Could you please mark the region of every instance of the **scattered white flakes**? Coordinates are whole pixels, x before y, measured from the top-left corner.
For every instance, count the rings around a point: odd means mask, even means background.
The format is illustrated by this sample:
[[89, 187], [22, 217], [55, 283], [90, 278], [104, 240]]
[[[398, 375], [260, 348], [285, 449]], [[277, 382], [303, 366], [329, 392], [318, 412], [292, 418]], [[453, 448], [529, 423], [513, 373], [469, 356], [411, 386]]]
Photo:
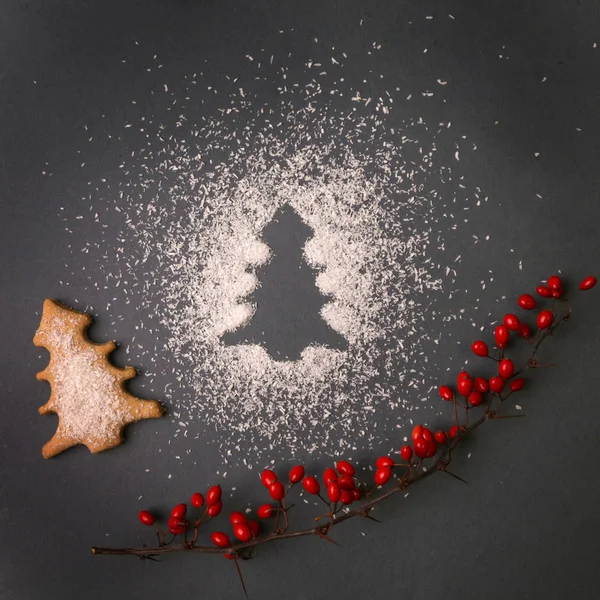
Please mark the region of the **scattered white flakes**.
[[[302, 86], [288, 79], [288, 67], [268, 54], [249, 56], [240, 72], [227, 74], [228, 93], [213, 79], [199, 86], [201, 74], [189, 79], [180, 100], [162, 81], [157, 90], [178, 101], [175, 124], [163, 114], [148, 115], [143, 101], [130, 105], [140, 113], [123, 125], [123, 138], [142, 128], [147, 141], [122, 160], [123, 182], [94, 181], [86, 198], [102, 241], [81, 250], [95, 255], [106, 280], [88, 284], [90, 289], [109, 288], [116, 294], [105, 310], [119, 319], [134, 305], [140, 321], [135, 330], [147, 333], [144, 344], [132, 339], [137, 356], [168, 381], [163, 396], [172, 403], [175, 433], [195, 447], [205, 426], [223, 432], [220, 451], [229, 464], [242, 464], [249, 468], [282, 451], [317, 456], [335, 440], [340, 453], [373, 446], [376, 439], [388, 439], [383, 419], [397, 429], [430, 397], [429, 382], [413, 367], [424, 354], [432, 361], [440, 342], [428, 334], [440, 321], [462, 317], [445, 313], [444, 302], [455, 291], [461, 255], [450, 250], [441, 265], [438, 252], [448, 250], [445, 238], [467, 222], [455, 209], [479, 206], [480, 202], [467, 196], [465, 181], [437, 156], [438, 147], [454, 148], [457, 162], [460, 154], [449, 124], [430, 125], [421, 118], [389, 122], [388, 115], [401, 95], [390, 90], [375, 94], [365, 78], [327, 84], [322, 65], [332, 62], [337, 72], [345, 67], [329, 52], [300, 62], [315, 77]], [[349, 345], [344, 351], [317, 345], [307, 346], [298, 361], [276, 361], [259, 344], [224, 345], [222, 335], [247, 323], [256, 310], [248, 296], [259, 287], [258, 270], [273, 254], [260, 235], [283, 205], [289, 205], [313, 231], [302, 252], [306, 262], [316, 270], [316, 285], [326, 299], [320, 315]], [[220, 107], [195, 122], [185, 103], [202, 104], [207, 97], [223, 98]], [[262, 98], [253, 79], [275, 83], [279, 98]], [[123, 226], [118, 240], [104, 234], [108, 215]], [[332, 111], [328, 98], [333, 94], [346, 100], [347, 105]], [[416, 103], [433, 92], [401, 93]], [[252, 445], [252, 453], [240, 453], [240, 446]], [[368, 54], [382, 49], [374, 41]]]
[[440, 79], [437, 79], [437, 83], [440, 85], [445, 86], [449, 83], [448, 82]]
[[537, 158], [541, 155], [540, 154], [539, 152], [535, 152], [534, 154], [535, 158]]

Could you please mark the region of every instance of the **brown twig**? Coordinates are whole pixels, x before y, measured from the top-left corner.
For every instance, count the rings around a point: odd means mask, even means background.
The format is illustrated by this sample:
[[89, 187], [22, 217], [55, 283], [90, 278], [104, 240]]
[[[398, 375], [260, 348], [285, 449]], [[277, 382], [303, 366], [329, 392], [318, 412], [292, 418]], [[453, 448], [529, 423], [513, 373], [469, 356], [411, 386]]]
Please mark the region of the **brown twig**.
[[[483, 415], [469, 425], [463, 426], [459, 424], [454, 400], [455, 425], [459, 426], [457, 434], [447, 445], [443, 446], [436, 460], [427, 466], [422, 459], [408, 464], [399, 464], [394, 467], [410, 467], [400, 479], [396, 480], [395, 484], [374, 497], [367, 487], [366, 501], [355, 508], [334, 513], [332, 505], [319, 494], [319, 498], [330, 507], [330, 514], [324, 515], [330, 519], [326, 525], [320, 525], [291, 532], [287, 531], [289, 524], [285, 502], [279, 502], [275, 530], [264, 537], [234, 544], [227, 548], [196, 545], [199, 521], [196, 524], [196, 530], [193, 540], [174, 545], [164, 543], [164, 537], [157, 547], [127, 548], [116, 548], [94, 547], [91, 552], [98, 555], [126, 555], [137, 556], [143, 559], [179, 552], [186, 552], [202, 554], [229, 554], [233, 556], [238, 572], [241, 578], [237, 557], [243, 556], [243, 551], [256, 548], [261, 545], [313, 535], [317, 536], [337, 545], [329, 536], [331, 529], [352, 518], [360, 517], [378, 521], [369, 514], [378, 504], [399, 493], [405, 493], [408, 488], [439, 472], [443, 472], [465, 483], [463, 479], [447, 470], [451, 462], [452, 454], [456, 447], [488, 420], [494, 420], [521, 417], [525, 415], [499, 415], [497, 410], [491, 410], [494, 396], [490, 396], [493, 400], [487, 406]], [[568, 319], [571, 313], [571, 308], [569, 303], [569, 312], [554, 322], [552, 326], [537, 333], [531, 353], [524, 367], [517, 373], [536, 365], [536, 356], [543, 342], [550, 337], [559, 326]], [[285, 517], [285, 529], [279, 528], [279, 518], [281, 512]], [[243, 579], [242, 584], [247, 595]]]

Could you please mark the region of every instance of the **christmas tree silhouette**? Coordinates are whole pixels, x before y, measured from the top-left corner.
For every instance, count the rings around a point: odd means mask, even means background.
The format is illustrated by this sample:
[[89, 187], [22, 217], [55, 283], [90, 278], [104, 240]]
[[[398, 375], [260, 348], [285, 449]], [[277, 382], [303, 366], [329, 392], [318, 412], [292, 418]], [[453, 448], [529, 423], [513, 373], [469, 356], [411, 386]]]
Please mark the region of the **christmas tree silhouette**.
[[272, 252], [271, 260], [257, 269], [255, 273], [260, 285], [244, 300], [256, 304], [256, 311], [251, 319], [241, 328], [223, 335], [222, 340], [226, 345], [249, 344], [260, 344], [274, 360], [298, 360], [306, 346], [318, 345], [340, 350], [347, 349], [347, 340], [328, 325], [321, 316], [319, 311], [328, 300], [318, 289], [315, 282], [316, 271], [307, 264], [303, 251], [304, 245], [314, 232], [288, 204], [277, 211], [273, 219], [264, 229], [261, 236]]

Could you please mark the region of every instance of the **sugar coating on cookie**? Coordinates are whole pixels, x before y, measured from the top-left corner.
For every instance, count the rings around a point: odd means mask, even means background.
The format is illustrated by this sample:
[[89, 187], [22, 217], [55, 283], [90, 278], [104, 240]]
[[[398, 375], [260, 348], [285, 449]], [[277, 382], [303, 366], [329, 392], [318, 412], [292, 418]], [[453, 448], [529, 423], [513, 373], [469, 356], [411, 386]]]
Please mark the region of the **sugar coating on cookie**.
[[85, 444], [91, 452], [100, 452], [120, 444], [123, 440], [123, 429], [126, 425], [143, 419], [160, 417], [163, 411], [158, 402], [136, 398], [125, 390], [123, 383], [137, 374], [132, 367], [119, 368], [110, 363], [108, 356], [117, 346], [114, 342], [99, 344], [91, 342], [85, 333], [92, 321], [89, 315], [69, 308], [53, 300], [45, 300], [41, 322], [34, 338], [34, 345], [45, 347], [50, 353], [50, 361], [46, 369], [37, 374], [37, 379], [49, 381], [51, 388], [51, 396], [48, 402], [38, 410], [41, 414], [56, 413], [60, 419], [54, 437], [43, 448], [43, 456], [49, 458], [77, 444]]

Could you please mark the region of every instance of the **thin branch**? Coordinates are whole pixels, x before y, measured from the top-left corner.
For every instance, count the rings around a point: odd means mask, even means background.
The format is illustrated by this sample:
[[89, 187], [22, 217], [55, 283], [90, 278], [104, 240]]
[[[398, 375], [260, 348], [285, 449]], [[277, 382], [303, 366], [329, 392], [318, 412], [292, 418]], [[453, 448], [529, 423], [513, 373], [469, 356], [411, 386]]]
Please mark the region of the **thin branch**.
[[[460, 426], [456, 412], [456, 399], [454, 399], [455, 424], [459, 427], [456, 437], [443, 447], [435, 462], [423, 468], [423, 460], [419, 460], [417, 464], [399, 464], [394, 467], [409, 467], [408, 471], [391, 487], [374, 497], [368, 488], [365, 502], [353, 509], [346, 509], [341, 512], [329, 514], [330, 521], [326, 524], [292, 532], [286, 531], [289, 524], [285, 503], [279, 502], [275, 530], [264, 537], [247, 542], [234, 544], [228, 548], [196, 545], [199, 521], [195, 522], [196, 528], [194, 539], [179, 544], [165, 543], [163, 534], [162, 544], [159, 535], [159, 546], [152, 548], [118, 548], [92, 547], [92, 553], [99, 555], [129, 555], [149, 559], [158, 556], [178, 552], [187, 552], [201, 554], [232, 554], [247, 597], [247, 593], [237, 560], [244, 550], [254, 549], [258, 546], [274, 542], [315, 535], [337, 545], [329, 536], [330, 529], [352, 518], [360, 517], [379, 522], [369, 514], [380, 503], [397, 494], [406, 492], [408, 488], [439, 472], [443, 472], [461, 481], [466, 482], [457, 475], [448, 471], [454, 449], [484, 423], [490, 420], [517, 418], [525, 415], [499, 415], [497, 410], [491, 410], [494, 396], [490, 395], [492, 399], [482, 416], [476, 421], [467, 426]], [[559, 326], [568, 319], [571, 313], [571, 308], [569, 303], [569, 312], [554, 322], [552, 326], [539, 332], [534, 340], [532, 350], [524, 368], [520, 372], [535, 365], [537, 354], [543, 342], [550, 337]], [[285, 530], [279, 529], [279, 513], [283, 513], [285, 521]], [[319, 494], [319, 498], [331, 509], [331, 505]]]

